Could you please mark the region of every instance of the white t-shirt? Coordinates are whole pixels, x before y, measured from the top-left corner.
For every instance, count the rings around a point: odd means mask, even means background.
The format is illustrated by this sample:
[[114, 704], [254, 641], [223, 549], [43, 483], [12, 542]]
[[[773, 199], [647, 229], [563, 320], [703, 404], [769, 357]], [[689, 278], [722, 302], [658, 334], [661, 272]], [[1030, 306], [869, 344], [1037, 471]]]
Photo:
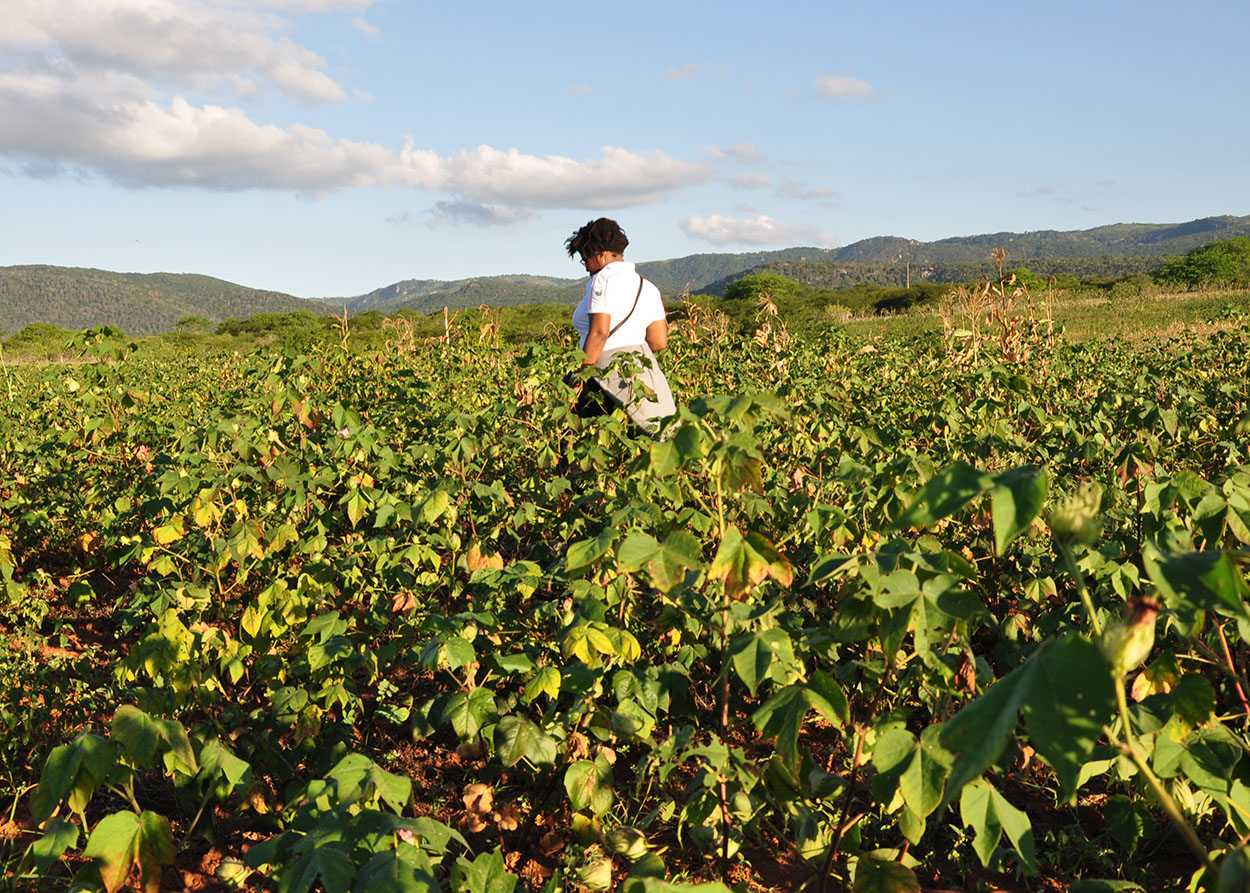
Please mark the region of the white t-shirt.
[[[665, 319], [665, 311], [659, 289], [652, 283], [646, 280], [639, 295], [640, 276], [632, 262], [618, 261], [604, 266], [588, 282], [585, 295], [574, 310], [572, 322], [580, 337], [579, 345], [584, 349], [590, 328], [590, 313], [604, 313], [610, 316], [609, 328], [613, 328], [628, 317], [624, 324], [607, 339], [603, 350], [612, 350], [645, 343], [646, 328], [653, 322]], [[638, 295], [637, 306], [630, 315], [635, 299]]]

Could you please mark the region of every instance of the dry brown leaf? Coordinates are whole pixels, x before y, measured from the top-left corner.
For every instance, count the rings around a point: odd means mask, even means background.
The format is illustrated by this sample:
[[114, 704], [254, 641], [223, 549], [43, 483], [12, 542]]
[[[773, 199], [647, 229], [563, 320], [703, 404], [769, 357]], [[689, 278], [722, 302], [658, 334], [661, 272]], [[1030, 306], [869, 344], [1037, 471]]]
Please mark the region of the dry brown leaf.
[[960, 665], [956, 673], [955, 687], [956, 691], [974, 695], [976, 691], [976, 673], [975, 662], [965, 653], [962, 657]]
[[509, 803], [502, 806], [499, 810], [494, 813], [493, 818], [501, 830], [509, 831], [514, 830], [518, 827], [521, 816], [520, 811], [515, 803]]
[[482, 815], [490, 815], [493, 811], [493, 798], [494, 792], [491, 786], [479, 783], [471, 783], [464, 788], [462, 799], [467, 809], [472, 813]]

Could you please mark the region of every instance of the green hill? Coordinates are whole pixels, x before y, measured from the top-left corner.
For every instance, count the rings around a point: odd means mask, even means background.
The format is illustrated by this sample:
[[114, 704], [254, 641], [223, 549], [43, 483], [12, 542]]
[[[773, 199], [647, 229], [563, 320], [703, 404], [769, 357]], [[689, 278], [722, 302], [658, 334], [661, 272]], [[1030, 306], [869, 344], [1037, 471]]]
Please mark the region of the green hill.
[[172, 330], [180, 319], [196, 315], [217, 321], [232, 317], [246, 317], [257, 313], [308, 310], [324, 315], [326, 304], [276, 292], [253, 289], [203, 275], [159, 273], [151, 274], [117, 273], [94, 269], [31, 265], [0, 267], [0, 330], [12, 334], [37, 321], [73, 330], [108, 324], [134, 336]]
[[[1221, 216], [1174, 224], [1115, 224], [1082, 231], [1001, 232], [924, 242], [891, 236], [872, 237], [838, 249], [804, 247], [741, 253], [706, 253], [665, 260], [638, 262], [638, 267], [669, 298], [681, 293], [688, 285], [692, 293], [720, 294], [726, 284], [748, 273], [763, 270], [778, 272], [812, 287], [842, 288], [864, 283], [902, 286], [912, 281], [957, 282], [979, 279], [997, 271], [989, 253], [1000, 246], [1008, 249], [1008, 268], [1026, 266], [1042, 275], [1115, 276], [1152, 270], [1168, 258], [1216, 240], [1250, 234], [1250, 217]], [[352, 310], [380, 309], [387, 313], [404, 306], [426, 313], [447, 306], [453, 309], [489, 304], [503, 307], [527, 303], [576, 303], [586, 280], [533, 276], [494, 276], [452, 281], [406, 280], [345, 301]]]
[[483, 305], [506, 306], [534, 303], [576, 303], [584, 289], [584, 279], [573, 280], [529, 275], [502, 275], [449, 281], [441, 280], [404, 280], [355, 298], [339, 299], [339, 304], [346, 303], [350, 311], [361, 312], [376, 309], [388, 314], [403, 307], [426, 313], [446, 307], [458, 309]]
[[[974, 280], [997, 272], [989, 253], [1000, 246], [1008, 249], [1007, 269], [1026, 266], [1040, 275], [1114, 276], [1154, 270], [1169, 258], [1215, 241], [1250, 235], [1250, 217], [1221, 216], [1174, 224], [1115, 224], [1082, 231], [1003, 232], [922, 242], [892, 236], [872, 237], [838, 249], [803, 247], [740, 253], [706, 253], [639, 263], [639, 268], [670, 299], [689, 287], [692, 293], [720, 294], [728, 283], [752, 271], [771, 270], [815, 288], [844, 288], [864, 283], [895, 287], [922, 282], [958, 282]], [[206, 276], [190, 274], [129, 274], [90, 269], [30, 265], [0, 267], [0, 332], [14, 333], [36, 321], [74, 330], [107, 323], [135, 336], [171, 330], [180, 319], [197, 315], [213, 320], [306, 309], [322, 316], [346, 306], [355, 313], [376, 309], [389, 314], [404, 306], [425, 314], [439, 309], [550, 303], [573, 304], [580, 298], [586, 280], [516, 274], [453, 280], [407, 279], [356, 297], [307, 300], [276, 292], [254, 289]]]

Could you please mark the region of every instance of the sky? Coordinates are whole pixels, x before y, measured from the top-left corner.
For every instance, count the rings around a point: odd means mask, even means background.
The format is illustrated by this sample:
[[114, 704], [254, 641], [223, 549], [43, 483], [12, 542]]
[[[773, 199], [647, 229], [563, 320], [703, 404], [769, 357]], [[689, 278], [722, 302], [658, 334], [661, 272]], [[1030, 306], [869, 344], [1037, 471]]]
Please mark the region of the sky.
[[562, 244], [577, 227], [600, 215], [619, 220], [631, 241], [626, 258], [634, 261], [801, 246], [837, 247], [883, 234], [925, 241], [999, 231], [1075, 230], [1116, 223], [1177, 223], [1211, 215], [1250, 215], [1250, 58], [1243, 48], [1250, 18], [1247, 0], [840, 2], [445, 3], [392, 0], [0, 0], [0, 266], [38, 263], [133, 272], [199, 273], [305, 297], [355, 296], [404, 279], [451, 279], [512, 273], [579, 277]]

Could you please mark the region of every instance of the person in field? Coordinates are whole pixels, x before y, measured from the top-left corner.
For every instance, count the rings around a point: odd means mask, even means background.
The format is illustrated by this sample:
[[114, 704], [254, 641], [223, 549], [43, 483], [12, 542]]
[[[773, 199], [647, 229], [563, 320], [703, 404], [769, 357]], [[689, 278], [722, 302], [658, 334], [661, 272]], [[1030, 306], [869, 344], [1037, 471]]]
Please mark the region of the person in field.
[[[600, 217], [579, 228], [564, 244], [570, 257], [578, 256], [591, 277], [584, 296], [573, 312], [572, 322], [585, 358], [582, 365], [606, 371], [585, 381], [579, 393], [575, 411], [584, 418], [605, 414], [619, 405], [624, 408], [632, 421], [649, 434], [657, 433], [660, 421], [676, 412], [672, 394], [655, 354], [667, 348], [668, 330], [665, 309], [658, 288], [639, 274], [634, 264], [624, 260], [623, 253], [629, 242], [617, 221]], [[628, 354], [609, 369], [614, 356]]]

